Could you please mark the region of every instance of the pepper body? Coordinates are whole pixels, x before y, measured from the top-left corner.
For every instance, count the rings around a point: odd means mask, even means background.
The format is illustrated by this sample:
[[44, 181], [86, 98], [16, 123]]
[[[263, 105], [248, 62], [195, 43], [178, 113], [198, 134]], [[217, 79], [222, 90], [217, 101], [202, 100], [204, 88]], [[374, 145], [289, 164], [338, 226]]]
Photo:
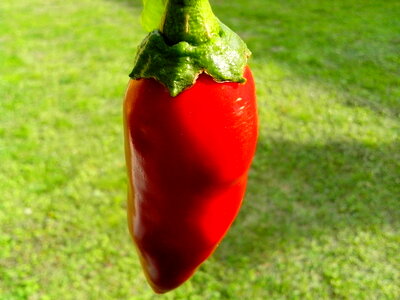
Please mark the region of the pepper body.
[[128, 221], [131, 235], [137, 247], [141, 262], [149, 283], [157, 293], [163, 293], [175, 288], [188, 279], [205, 259], [210, 256], [226, 233], [238, 213], [245, 192], [248, 173], [255, 151], [258, 132], [256, 101], [254, 83], [250, 68], [246, 67], [244, 74], [245, 83], [226, 82], [218, 83], [205, 73], [201, 74], [193, 86], [185, 90], [176, 97], [172, 97], [166, 87], [154, 79], [130, 80], [124, 103], [124, 116], [126, 159], [129, 181], [128, 204]]

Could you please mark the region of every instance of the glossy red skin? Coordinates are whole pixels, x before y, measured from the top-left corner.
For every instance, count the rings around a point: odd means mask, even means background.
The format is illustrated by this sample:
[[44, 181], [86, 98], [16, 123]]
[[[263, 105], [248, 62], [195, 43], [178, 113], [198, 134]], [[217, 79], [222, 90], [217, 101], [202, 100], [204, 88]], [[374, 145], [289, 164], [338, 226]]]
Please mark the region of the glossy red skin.
[[130, 180], [128, 198], [128, 218], [130, 231], [137, 248], [147, 279], [156, 293], [164, 293], [177, 287], [187, 280], [195, 271], [214, 251], [237, 215], [245, 192], [248, 172], [255, 152], [258, 130], [254, 81], [250, 70], [247, 66], [244, 76], [247, 80], [245, 84], [233, 83], [217, 83], [206, 74], [201, 74], [194, 85], [175, 97], [171, 97], [163, 85], [152, 79], [130, 80], [124, 105], [124, 116], [127, 166]]

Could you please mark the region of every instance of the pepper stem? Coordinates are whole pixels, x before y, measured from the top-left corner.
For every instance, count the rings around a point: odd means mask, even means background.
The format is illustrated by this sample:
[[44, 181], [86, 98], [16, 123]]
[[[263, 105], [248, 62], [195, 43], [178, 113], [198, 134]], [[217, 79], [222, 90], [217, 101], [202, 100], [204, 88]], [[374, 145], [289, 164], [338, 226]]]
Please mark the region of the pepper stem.
[[213, 37], [218, 35], [220, 31], [219, 21], [212, 11], [210, 4], [208, 0], [167, 0], [166, 8], [161, 25], [160, 30], [168, 43], [172, 44], [176, 44], [180, 42], [185, 41], [191, 44], [196, 45], [206, 42]]

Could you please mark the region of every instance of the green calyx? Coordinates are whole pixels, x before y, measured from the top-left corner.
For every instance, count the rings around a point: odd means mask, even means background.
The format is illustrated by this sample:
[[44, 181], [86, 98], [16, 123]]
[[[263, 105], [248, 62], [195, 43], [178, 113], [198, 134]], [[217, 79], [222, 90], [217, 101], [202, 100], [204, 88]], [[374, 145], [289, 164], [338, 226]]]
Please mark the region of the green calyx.
[[194, 84], [198, 76], [203, 72], [207, 73], [218, 82], [245, 82], [243, 74], [250, 52], [240, 37], [223, 24], [215, 17], [207, 0], [168, 0], [160, 29], [150, 32], [139, 47], [133, 70], [130, 75], [131, 79], [153, 78], [164, 84], [172, 96], [176, 96], [184, 90]]

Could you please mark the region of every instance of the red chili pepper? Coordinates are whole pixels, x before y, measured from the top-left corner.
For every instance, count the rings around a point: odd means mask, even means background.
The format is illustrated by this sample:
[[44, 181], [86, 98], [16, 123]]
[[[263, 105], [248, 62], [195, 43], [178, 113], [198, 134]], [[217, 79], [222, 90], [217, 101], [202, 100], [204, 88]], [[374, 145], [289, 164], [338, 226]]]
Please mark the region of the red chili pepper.
[[129, 84], [124, 105], [124, 118], [126, 145], [126, 156], [129, 178], [128, 215], [130, 232], [137, 247], [141, 262], [150, 285], [158, 293], [164, 293], [179, 286], [191, 276], [203, 261], [213, 253], [237, 215], [245, 192], [249, 168], [256, 148], [257, 132], [257, 117], [254, 81], [249, 67], [245, 67], [244, 73], [245, 83], [233, 82], [216, 82], [214, 77], [202, 73], [192, 85], [174, 97], [161, 80], [150, 78], [132, 79]]

